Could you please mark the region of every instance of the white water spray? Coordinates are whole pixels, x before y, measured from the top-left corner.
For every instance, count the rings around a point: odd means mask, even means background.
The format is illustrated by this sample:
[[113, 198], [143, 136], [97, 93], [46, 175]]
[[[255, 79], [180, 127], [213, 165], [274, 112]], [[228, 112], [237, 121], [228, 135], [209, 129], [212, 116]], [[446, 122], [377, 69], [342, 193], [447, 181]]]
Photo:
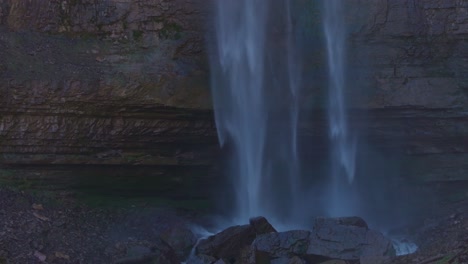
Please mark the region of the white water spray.
[[398, 237], [396, 238], [392, 238], [392, 243], [394, 248], [396, 252], [396, 255], [399, 256], [411, 254], [417, 251], [418, 250], [418, 246], [414, 243], [403, 237]]

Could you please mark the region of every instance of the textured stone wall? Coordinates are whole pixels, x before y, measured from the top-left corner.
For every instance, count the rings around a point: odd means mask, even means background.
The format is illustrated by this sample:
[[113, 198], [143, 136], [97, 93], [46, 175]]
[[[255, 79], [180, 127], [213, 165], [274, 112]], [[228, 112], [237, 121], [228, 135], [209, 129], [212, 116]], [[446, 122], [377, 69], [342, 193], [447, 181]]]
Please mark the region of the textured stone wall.
[[0, 4], [4, 26], [1, 31], [0, 45], [2, 49], [0, 53], [2, 71], [0, 78], [10, 80], [8, 85], [4, 82], [0, 89], [9, 91], [9, 96], [1, 99], [6, 100], [24, 96], [24, 100], [31, 101], [33, 97], [41, 97], [41, 101], [67, 100], [66, 96], [86, 100], [121, 100], [178, 106], [185, 107], [207, 108], [210, 104], [205, 57], [203, 48], [206, 14], [199, 0], [185, 1], [46, 1], [39, 0], [28, 1], [3, 0]]
[[[205, 38], [212, 28], [209, 22], [211, 1], [205, 0], [84, 0], [78, 1], [38, 0], [0, 0], [0, 164], [121, 164], [174, 166], [200, 164], [210, 165], [216, 152], [216, 133], [210, 112], [202, 110], [211, 108]], [[371, 110], [369, 122], [361, 122], [373, 144], [397, 148], [424, 164], [426, 155], [431, 153], [431, 163], [442, 162], [435, 178], [448, 180], [450, 175], [463, 175], [458, 168], [464, 168], [468, 147], [466, 136], [468, 116], [462, 109], [468, 107], [468, 1], [462, 0], [345, 0], [349, 5], [349, 93], [354, 106]], [[307, 74], [325, 79], [323, 57], [313, 56]], [[326, 142], [326, 121], [314, 118], [312, 130], [319, 142]], [[316, 82], [310, 81], [310, 98], [323, 98]], [[429, 167], [421, 165], [410, 175], [427, 175]], [[311, 11], [310, 23], [320, 23], [319, 15]], [[319, 27], [311, 39], [316, 43], [321, 31]], [[448, 154], [460, 157], [452, 162], [445, 158]]]
[[[360, 78], [357, 82], [366, 86], [369, 96], [366, 102], [368, 107], [414, 107], [437, 108], [468, 108], [468, 2], [461, 0], [355, 0], [350, 6], [350, 20], [354, 21], [350, 26], [352, 33], [351, 37], [352, 45], [350, 55], [354, 71], [352, 76]], [[351, 77], [351, 83], [355, 81]]]
[[134, 1], [114, 0], [104, 1], [0, 0], [0, 142], [1, 164], [125, 164], [162, 165], [207, 164], [205, 159], [200, 157], [214, 152], [213, 148], [217, 143], [211, 113], [200, 110], [210, 108], [211, 103], [208, 84], [206, 58], [204, 48], [206, 9], [206, 2], [198, 0], [157, 1], [153, 0]]
[[[66, 1], [40, 0], [26, 1], [0, 0], [0, 21], [4, 25], [0, 42], [3, 51], [0, 55], [2, 72], [0, 78], [10, 79], [10, 87], [27, 87], [16, 96], [11, 88], [9, 97], [24, 97], [30, 99], [32, 90], [46, 90], [63, 98], [67, 93], [74, 97], [76, 93], [86, 100], [112, 99], [160, 104], [182, 107], [210, 108], [208, 72], [205, 39], [209, 24], [209, 8], [211, 1], [192, 0], [160, 1], [141, 0], [137, 1]], [[466, 107], [468, 90], [467, 42], [468, 26], [467, 2], [459, 0], [353, 0], [345, 2], [349, 5], [348, 21], [351, 33], [349, 93], [358, 107], [397, 107], [408, 106], [436, 108]], [[52, 99], [41, 91], [42, 100]], [[311, 21], [321, 21], [315, 17], [309, 17]], [[312, 96], [320, 96], [312, 89]]]

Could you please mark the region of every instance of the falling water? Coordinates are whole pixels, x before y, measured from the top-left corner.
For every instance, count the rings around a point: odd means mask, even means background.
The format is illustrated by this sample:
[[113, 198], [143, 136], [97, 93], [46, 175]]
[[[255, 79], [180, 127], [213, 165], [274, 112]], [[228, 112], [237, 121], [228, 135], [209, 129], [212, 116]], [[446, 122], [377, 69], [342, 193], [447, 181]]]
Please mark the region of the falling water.
[[346, 33], [345, 12], [344, 14], [345, 5], [344, 0], [326, 0], [324, 3], [324, 28], [327, 50], [329, 77], [329, 103], [328, 107], [329, 135], [331, 142], [331, 175], [332, 179], [330, 197], [329, 211], [330, 215], [335, 216], [350, 214], [354, 213], [354, 207], [352, 193], [349, 187], [354, 181], [355, 173], [356, 140], [351, 135], [346, 113], [347, 109], [345, 97], [345, 91], [347, 82], [345, 69], [346, 47], [345, 43]]
[[[258, 215], [266, 216], [275, 221], [285, 221], [296, 224], [306, 211], [311, 215], [311, 211], [303, 201], [310, 200], [301, 178], [298, 135], [298, 126], [300, 115], [300, 95], [302, 84], [302, 64], [299, 58], [303, 56], [299, 47], [292, 14], [294, 1], [282, 0], [261, 1], [255, 0], [221, 1], [216, 1], [216, 36], [211, 57], [212, 85], [216, 122], [220, 144], [230, 152], [230, 176], [235, 199], [234, 215], [240, 221], [244, 221], [250, 217]], [[354, 213], [355, 201], [349, 187], [353, 182], [355, 170], [356, 141], [350, 131], [347, 119], [345, 93], [345, 60], [346, 52], [345, 41], [346, 31], [343, 0], [325, 0], [324, 5], [324, 17], [323, 21], [328, 59], [329, 81], [329, 134], [331, 142], [331, 189], [326, 195], [328, 214], [334, 216]]]
[[[216, 36], [214, 48], [215, 52], [211, 55], [212, 89], [215, 111], [215, 116], [220, 144], [231, 151], [230, 173], [235, 197], [235, 217], [240, 221], [245, 221], [250, 217], [258, 215], [268, 216], [273, 221], [283, 219], [287, 216], [291, 217], [296, 211], [295, 206], [299, 197], [300, 182], [299, 177], [297, 126], [299, 115], [299, 95], [300, 71], [294, 47], [295, 43], [288, 0], [246, 0], [226, 1], [216, 1]], [[271, 14], [279, 10], [283, 13], [279, 16]], [[283, 35], [279, 38], [278, 31]]]
[[[365, 180], [368, 174], [361, 168], [359, 178], [355, 179], [357, 147], [356, 135], [349, 125], [346, 92], [350, 84], [346, 79], [346, 39], [345, 0], [303, 1], [281, 0], [216, 0], [215, 5], [215, 31], [210, 59], [215, 117], [220, 145], [229, 156], [228, 170], [234, 206], [231, 217], [235, 223], [241, 223], [253, 216], [263, 215], [279, 228], [303, 227], [310, 224], [310, 218], [318, 213], [333, 216], [360, 215], [375, 216], [373, 209], [385, 207], [385, 202], [367, 202], [378, 196], [370, 193], [364, 195], [358, 190], [378, 188], [378, 182]], [[301, 164], [300, 160], [309, 160], [305, 155], [310, 145], [305, 146], [298, 135], [298, 125], [307, 113], [302, 113], [301, 109], [308, 109], [310, 101], [301, 101], [305, 88], [310, 89], [316, 85], [313, 80], [321, 81], [322, 67], [317, 71], [320, 76], [317, 80], [310, 68], [320, 60], [316, 43], [325, 44], [328, 68], [318, 63], [328, 69], [328, 111], [330, 150], [330, 167], [326, 174], [329, 188], [324, 185], [322, 164], [324, 159], [317, 153], [318, 160], [311, 164]], [[321, 43], [316, 29], [310, 26], [318, 15], [305, 8], [323, 2], [323, 34], [325, 41]], [[401, 252], [414, 251], [414, 245], [395, 242]], [[223, 197], [231, 196], [227, 189], [223, 188]], [[310, 27], [301, 31], [304, 24]]]

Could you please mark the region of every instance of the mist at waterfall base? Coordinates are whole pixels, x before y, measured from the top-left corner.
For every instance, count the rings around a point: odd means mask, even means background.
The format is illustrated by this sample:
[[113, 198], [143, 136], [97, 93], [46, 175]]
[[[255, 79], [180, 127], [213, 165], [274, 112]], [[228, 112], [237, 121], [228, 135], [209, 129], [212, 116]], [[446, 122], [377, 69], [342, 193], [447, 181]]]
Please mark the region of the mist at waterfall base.
[[[313, 1], [263, 0], [238, 0], [234, 1], [215, 1], [215, 21], [216, 31], [211, 43], [210, 61], [212, 78], [212, 92], [219, 139], [224, 155], [226, 179], [216, 197], [224, 214], [235, 224], [246, 223], [250, 217], [263, 215], [279, 229], [310, 228], [315, 216], [361, 216], [373, 227], [386, 230], [406, 223], [410, 217], [411, 203], [398, 191], [399, 185], [397, 174], [399, 161], [397, 153], [386, 153], [368, 143], [353, 123], [347, 107], [350, 92], [360, 83], [347, 81], [347, 77], [355, 73], [346, 67], [347, 49], [345, 15], [336, 13], [345, 11], [344, 0]], [[364, 130], [365, 111], [359, 111], [360, 130]]]

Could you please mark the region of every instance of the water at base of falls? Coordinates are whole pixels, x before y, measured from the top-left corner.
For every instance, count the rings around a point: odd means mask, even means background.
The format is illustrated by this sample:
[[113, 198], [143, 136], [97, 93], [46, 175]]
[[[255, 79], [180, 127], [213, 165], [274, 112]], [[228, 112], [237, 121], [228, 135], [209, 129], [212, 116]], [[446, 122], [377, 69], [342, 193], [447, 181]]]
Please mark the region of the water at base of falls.
[[411, 254], [417, 251], [418, 250], [418, 246], [414, 243], [408, 240], [403, 237], [396, 237], [398, 238], [393, 238], [392, 241], [393, 246], [396, 252], [396, 255], [399, 256]]

